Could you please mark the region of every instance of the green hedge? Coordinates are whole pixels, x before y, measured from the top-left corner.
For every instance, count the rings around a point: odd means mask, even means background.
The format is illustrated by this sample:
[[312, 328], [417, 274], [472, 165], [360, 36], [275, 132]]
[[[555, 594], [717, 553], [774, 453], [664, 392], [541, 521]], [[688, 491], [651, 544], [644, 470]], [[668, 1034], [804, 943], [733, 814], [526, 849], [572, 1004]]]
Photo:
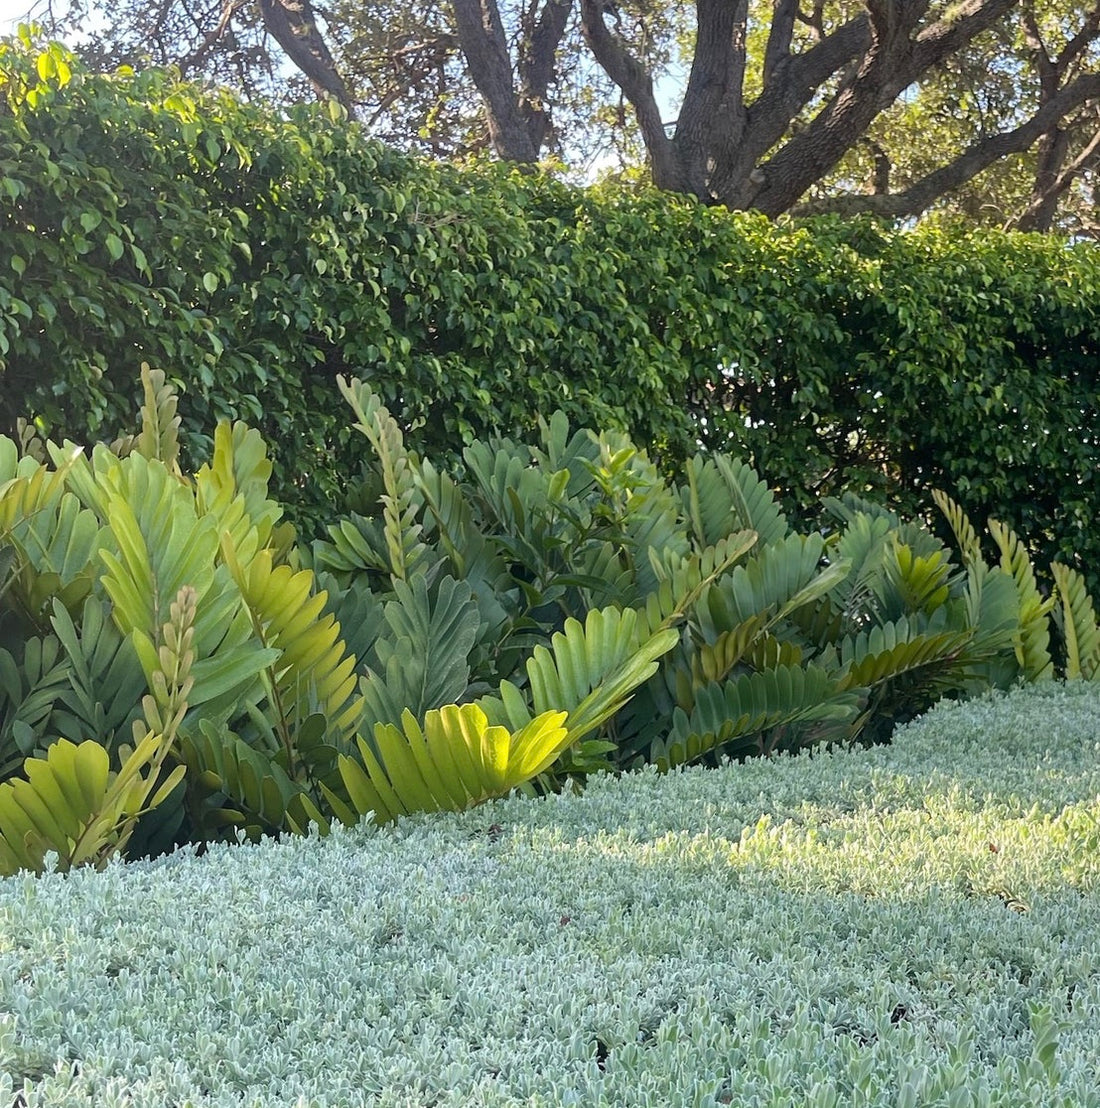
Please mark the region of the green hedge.
[[10, 431], [21, 414], [36, 417], [53, 436], [101, 437], [132, 421], [132, 383], [142, 360], [170, 370], [182, 391], [183, 445], [197, 459], [209, 451], [205, 430], [223, 416], [247, 418], [277, 444], [275, 488], [304, 524], [323, 518], [360, 466], [331, 379], [340, 371], [369, 379], [422, 453], [457, 455], [465, 442], [493, 431], [521, 434], [543, 413], [561, 408], [574, 423], [622, 427], [662, 461], [679, 462], [701, 444], [740, 455], [770, 476], [794, 509], [841, 490], [886, 490], [906, 513], [928, 503], [929, 486], [948, 490], [979, 520], [990, 513], [1035, 539], [1038, 560], [1074, 560], [1096, 585], [1100, 532], [1092, 527], [1100, 337], [1100, 267], [1095, 248], [1042, 237], [891, 230], [864, 223], [773, 224], [647, 192], [581, 188], [496, 167], [461, 170], [416, 162], [366, 141], [340, 121], [304, 108], [284, 118], [157, 73], [59, 79], [56, 64], [36, 70], [36, 47], [10, 44], [0, 63], [8, 100], [0, 105], [0, 230], [8, 255], [0, 261], [0, 419]]

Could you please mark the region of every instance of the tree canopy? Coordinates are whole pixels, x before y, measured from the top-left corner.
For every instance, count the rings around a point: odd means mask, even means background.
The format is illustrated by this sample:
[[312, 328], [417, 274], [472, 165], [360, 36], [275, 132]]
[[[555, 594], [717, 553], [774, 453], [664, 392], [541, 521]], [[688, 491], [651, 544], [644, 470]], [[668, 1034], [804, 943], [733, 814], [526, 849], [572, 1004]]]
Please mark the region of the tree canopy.
[[105, 0], [78, 0], [54, 17], [46, 0], [46, 23], [54, 33], [83, 33], [82, 53], [95, 65], [163, 63], [242, 89], [247, 95], [299, 99], [313, 92], [339, 101], [375, 136], [400, 147], [448, 157], [486, 150], [520, 164], [555, 155], [578, 165], [645, 165], [657, 186], [735, 209], [756, 209], [772, 216], [787, 212], [866, 212], [907, 219], [938, 208], [977, 223], [1096, 234], [1096, 175], [1100, 152], [1100, 0], [699, 0], [662, 4], [647, 0], [411, 0], [157, 0], [123, 0], [108, 7]]

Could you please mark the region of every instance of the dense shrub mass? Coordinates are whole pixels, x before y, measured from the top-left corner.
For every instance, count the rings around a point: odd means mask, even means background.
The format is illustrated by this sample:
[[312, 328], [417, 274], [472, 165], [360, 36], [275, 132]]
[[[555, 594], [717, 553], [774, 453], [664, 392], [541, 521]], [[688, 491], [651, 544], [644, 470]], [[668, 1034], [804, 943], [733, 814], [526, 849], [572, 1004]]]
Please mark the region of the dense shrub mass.
[[191, 853], [105, 871], [0, 880], [0, 1098], [53, 1108], [335, 1106], [701, 1106], [984, 1104], [1003, 1107], [1100, 1105], [1094, 1066], [1100, 1051], [1100, 802], [1100, 699], [1094, 686], [1048, 687], [937, 709], [883, 747], [656, 776], [653, 772], [595, 780], [585, 795], [503, 800], [473, 812], [406, 821], [394, 828]]
[[1080, 573], [1054, 562], [1057, 596], [1042, 597], [1020, 538], [996, 521], [989, 527], [999, 562], [986, 562], [977, 531], [953, 500], [936, 497], [959, 548], [956, 554], [924, 527], [851, 495], [828, 502], [834, 520], [828, 535], [796, 530], [756, 471], [726, 455], [693, 456], [671, 483], [620, 433], [571, 432], [561, 412], [542, 424], [537, 448], [502, 439], [472, 442], [461, 481], [408, 451], [396, 420], [362, 381], [337, 381], [371, 457], [358, 511], [333, 521], [324, 540], [300, 546], [267, 491], [271, 469], [261, 437], [243, 424], [218, 424], [212, 457], [192, 477], [179, 468], [177, 397], [159, 372], [145, 370], [141, 433], [85, 455], [53, 443], [0, 441], [0, 873], [42, 869], [51, 851], [62, 869], [167, 851], [174, 844], [355, 823], [368, 812], [381, 822], [421, 810], [461, 810], [520, 786], [544, 791], [599, 772], [652, 764], [661, 769], [817, 745], [878, 741], [943, 695], [966, 695], [1023, 680], [1100, 680], [1100, 624]]
[[1028, 537], [1041, 562], [1072, 561], [1096, 583], [1100, 552], [1094, 484], [1100, 339], [1100, 267], [1094, 247], [1036, 237], [893, 230], [864, 223], [771, 224], [647, 192], [572, 188], [542, 176], [518, 176], [498, 167], [465, 171], [414, 162], [363, 140], [353, 127], [303, 108], [283, 118], [157, 73], [104, 77], [69, 72], [60, 55], [36, 70], [35, 49], [18, 45], [0, 59], [6, 99], [0, 106], [0, 226], [6, 255], [0, 270], [0, 410], [10, 429], [19, 415], [32, 415], [53, 433], [85, 441], [130, 423], [130, 383], [143, 359], [170, 372], [182, 388], [183, 443], [194, 460], [206, 456], [209, 430], [221, 416], [247, 418], [277, 443], [275, 490], [299, 520], [323, 520], [360, 464], [330, 381], [338, 371], [369, 378], [421, 454], [455, 457], [472, 437], [530, 430], [538, 413], [562, 409], [575, 423], [624, 429], [671, 466], [703, 446], [728, 451], [760, 468], [795, 510], [837, 491], [887, 490], [907, 514], [926, 508], [929, 487], [948, 488], [979, 521], [990, 513]]

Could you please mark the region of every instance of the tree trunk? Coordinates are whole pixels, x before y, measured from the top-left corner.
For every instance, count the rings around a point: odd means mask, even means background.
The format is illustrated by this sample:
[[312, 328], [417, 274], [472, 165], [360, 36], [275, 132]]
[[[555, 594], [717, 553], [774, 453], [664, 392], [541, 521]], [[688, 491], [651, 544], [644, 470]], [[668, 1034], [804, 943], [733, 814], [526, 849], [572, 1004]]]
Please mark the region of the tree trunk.
[[515, 93], [512, 65], [505, 33], [496, 0], [452, 0], [458, 37], [467, 62], [470, 75], [485, 105], [491, 144], [496, 154], [504, 160], [522, 163], [537, 162], [539, 151], [528, 130]]
[[1018, 230], [1048, 232], [1057, 210], [1060, 193], [1055, 189], [1069, 150], [1069, 134], [1058, 126], [1043, 135], [1038, 144], [1038, 162], [1031, 200], [1026, 213], [1018, 223]]
[[525, 128], [536, 152], [541, 152], [551, 135], [551, 120], [547, 100], [549, 89], [556, 75], [558, 49], [564, 35], [574, 0], [546, 0], [539, 17], [529, 26], [524, 28], [524, 40], [521, 45], [518, 62], [519, 84], [518, 103]]
[[335, 98], [353, 118], [355, 113], [353, 100], [318, 29], [310, 0], [260, 0], [260, 11], [265, 26], [291, 60], [310, 81], [319, 96]]
[[[709, 176], [717, 153], [738, 142], [744, 129], [744, 109], [742, 94], [746, 54], [745, 42], [748, 0], [697, 0], [697, 45], [673, 139], [673, 145], [680, 178], [688, 191], [701, 198], [712, 197]], [[716, 125], [718, 120], [726, 121], [720, 136]]]
[[[653, 76], [605, 21], [608, 0], [580, 0], [584, 35], [595, 58], [634, 108], [656, 186], [736, 208], [755, 208], [772, 217], [795, 209], [802, 196], [831, 172], [851, 149], [864, 140], [871, 123], [907, 88], [993, 26], [1025, 0], [962, 0], [930, 19], [931, 0], [865, 0], [866, 10], [826, 35], [819, 2], [807, 14], [795, 0], [773, 0], [772, 21], [763, 56], [764, 87], [753, 103], [744, 102], [746, 0], [696, 0], [696, 49], [675, 133], [669, 137], [653, 94]], [[847, 196], [815, 206], [816, 210], [873, 211], [902, 216], [917, 213], [1000, 158], [1026, 149], [1042, 135], [1049, 136], [1041, 156], [1042, 171], [1028, 218], [1034, 226], [1049, 226], [1058, 198], [1082, 166], [1066, 166], [1059, 125], [1067, 114], [1096, 99], [1100, 75], [1087, 72], [1059, 88], [1070, 64], [1083, 57], [1100, 28], [1100, 4], [1094, 2], [1057, 58], [1044, 60], [1055, 79], [1032, 114], [1004, 133], [989, 135], [901, 193], [889, 193], [889, 166], [882, 151], [878, 154], [873, 195]], [[834, 89], [812, 120], [792, 133], [792, 123], [823, 89]], [[798, 54], [791, 51], [797, 22], [816, 32], [817, 43]], [[1100, 135], [1086, 152], [1089, 165], [1100, 159]]]

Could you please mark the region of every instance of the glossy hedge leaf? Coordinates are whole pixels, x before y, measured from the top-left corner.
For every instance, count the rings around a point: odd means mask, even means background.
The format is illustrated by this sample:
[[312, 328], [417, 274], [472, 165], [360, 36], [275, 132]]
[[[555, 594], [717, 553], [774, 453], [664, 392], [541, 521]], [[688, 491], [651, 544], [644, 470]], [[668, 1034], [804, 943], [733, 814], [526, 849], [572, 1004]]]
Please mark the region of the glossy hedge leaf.
[[[77, 67], [79, 79], [30, 89], [49, 110], [9, 102], [4, 162], [21, 168], [0, 180], [10, 215], [4, 243], [19, 266], [0, 273], [4, 374], [19, 415], [39, 419], [54, 437], [86, 441], [133, 420], [132, 383], [141, 360], [168, 367], [182, 379], [180, 443], [186, 457], [201, 454], [216, 419], [245, 412], [296, 431], [273, 442], [277, 499], [318, 532], [361, 461], [339, 398], [318, 386], [318, 368], [363, 367], [403, 430], [407, 447], [444, 465], [472, 440], [505, 428], [518, 437], [534, 430], [538, 413], [562, 408], [572, 425], [624, 427], [671, 474], [701, 447], [752, 460], [791, 513], [815, 512], [818, 498], [848, 489], [889, 491], [907, 516], [924, 509], [924, 490], [935, 484], [1028, 535], [1044, 565], [1055, 556], [1096, 567], [1095, 495], [1079, 476], [1095, 469], [1097, 297], [1100, 275], [1091, 243], [935, 226], [876, 230], [874, 249], [864, 250], [849, 220], [777, 222], [627, 186], [580, 190], [538, 174], [517, 178], [485, 166], [457, 172], [385, 149], [317, 107], [288, 113], [228, 99], [221, 90], [184, 84], [169, 72], [97, 75]], [[15, 47], [32, 86], [39, 84], [31, 47]]]

